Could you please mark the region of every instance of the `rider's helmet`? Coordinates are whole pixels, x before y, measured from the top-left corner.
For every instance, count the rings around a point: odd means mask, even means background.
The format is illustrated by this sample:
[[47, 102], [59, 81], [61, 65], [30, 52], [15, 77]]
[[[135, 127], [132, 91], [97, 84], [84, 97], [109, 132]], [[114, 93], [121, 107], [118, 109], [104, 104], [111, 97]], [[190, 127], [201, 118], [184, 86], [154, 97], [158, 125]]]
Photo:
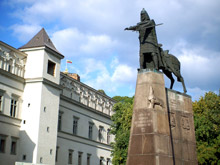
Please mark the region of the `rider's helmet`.
[[144, 8], [143, 8], [141, 12], [141, 22], [150, 20], [150, 18], [148, 14]]

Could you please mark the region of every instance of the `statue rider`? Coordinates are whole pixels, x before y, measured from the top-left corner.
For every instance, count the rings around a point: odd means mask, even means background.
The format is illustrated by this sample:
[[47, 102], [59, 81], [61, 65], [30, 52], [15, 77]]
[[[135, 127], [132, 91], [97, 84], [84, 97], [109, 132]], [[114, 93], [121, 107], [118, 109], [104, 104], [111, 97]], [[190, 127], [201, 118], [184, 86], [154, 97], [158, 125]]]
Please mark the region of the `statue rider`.
[[162, 61], [160, 55], [156, 33], [155, 26], [156, 26], [154, 20], [150, 20], [150, 18], [148, 14], [144, 8], [141, 12], [141, 22], [140, 22], [135, 26], [131, 26], [127, 28], [124, 29], [127, 30], [139, 31], [140, 52], [140, 69], [144, 69], [147, 68], [146, 64], [146, 60], [148, 60], [144, 58], [148, 58], [149, 59], [151, 55], [151, 57], [154, 65], [154, 69], [158, 70], [160, 65], [162, 65]]

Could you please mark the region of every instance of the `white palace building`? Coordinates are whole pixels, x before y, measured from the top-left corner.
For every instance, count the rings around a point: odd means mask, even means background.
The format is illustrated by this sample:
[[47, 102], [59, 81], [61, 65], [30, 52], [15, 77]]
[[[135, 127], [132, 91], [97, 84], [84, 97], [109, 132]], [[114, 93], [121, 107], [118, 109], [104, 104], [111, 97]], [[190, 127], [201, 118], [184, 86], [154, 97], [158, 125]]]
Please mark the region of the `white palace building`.
[[110, 132], [112, 108], [115, 101], [104, 94], [80, 82], [79, 75], [60, 72], [60, 67], [61, 61], [64, 57], [55, 47], [43, 28], [25, 45], [17, 49], [1, 41], [0, 42], [0, 165], [33, 165], [38, 164], [61, 165], [67, 165], [71, 164], [78, 165], [111, 165], [111, 148], [110, 144], [114, 139]]

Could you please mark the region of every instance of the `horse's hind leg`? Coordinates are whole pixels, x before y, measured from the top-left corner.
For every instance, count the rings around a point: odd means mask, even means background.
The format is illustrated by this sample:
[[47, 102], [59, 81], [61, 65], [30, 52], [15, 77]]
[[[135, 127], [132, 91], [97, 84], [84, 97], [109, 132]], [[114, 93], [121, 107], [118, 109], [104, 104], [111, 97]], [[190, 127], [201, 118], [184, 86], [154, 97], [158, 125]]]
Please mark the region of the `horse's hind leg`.
[[164, 74], [170, 79], [171, 82], [170, 87], [171, 90], [173, 87], [173, 85], [175, 81], [173, 77], [171, 72], [164, 70], [163, 69]]

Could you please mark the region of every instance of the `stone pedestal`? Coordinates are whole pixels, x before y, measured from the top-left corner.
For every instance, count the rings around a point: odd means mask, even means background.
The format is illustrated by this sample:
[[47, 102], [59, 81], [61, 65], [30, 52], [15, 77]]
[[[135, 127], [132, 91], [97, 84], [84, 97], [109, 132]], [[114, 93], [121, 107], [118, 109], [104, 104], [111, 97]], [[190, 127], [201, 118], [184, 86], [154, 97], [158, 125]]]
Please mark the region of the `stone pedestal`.
[[189, 96], [169, 90], [165, 89], [163, 73], [148, 71], [143, 71], [138, 73], [134, 103], [132, 120], [132, 124], [128, 152], [127, 165], [161, 165], [184, 164], [186, 163], [191, 164], [197, 164], [196, 157], [196, 153], [195, 136], [193, 118], [191, 98]]

